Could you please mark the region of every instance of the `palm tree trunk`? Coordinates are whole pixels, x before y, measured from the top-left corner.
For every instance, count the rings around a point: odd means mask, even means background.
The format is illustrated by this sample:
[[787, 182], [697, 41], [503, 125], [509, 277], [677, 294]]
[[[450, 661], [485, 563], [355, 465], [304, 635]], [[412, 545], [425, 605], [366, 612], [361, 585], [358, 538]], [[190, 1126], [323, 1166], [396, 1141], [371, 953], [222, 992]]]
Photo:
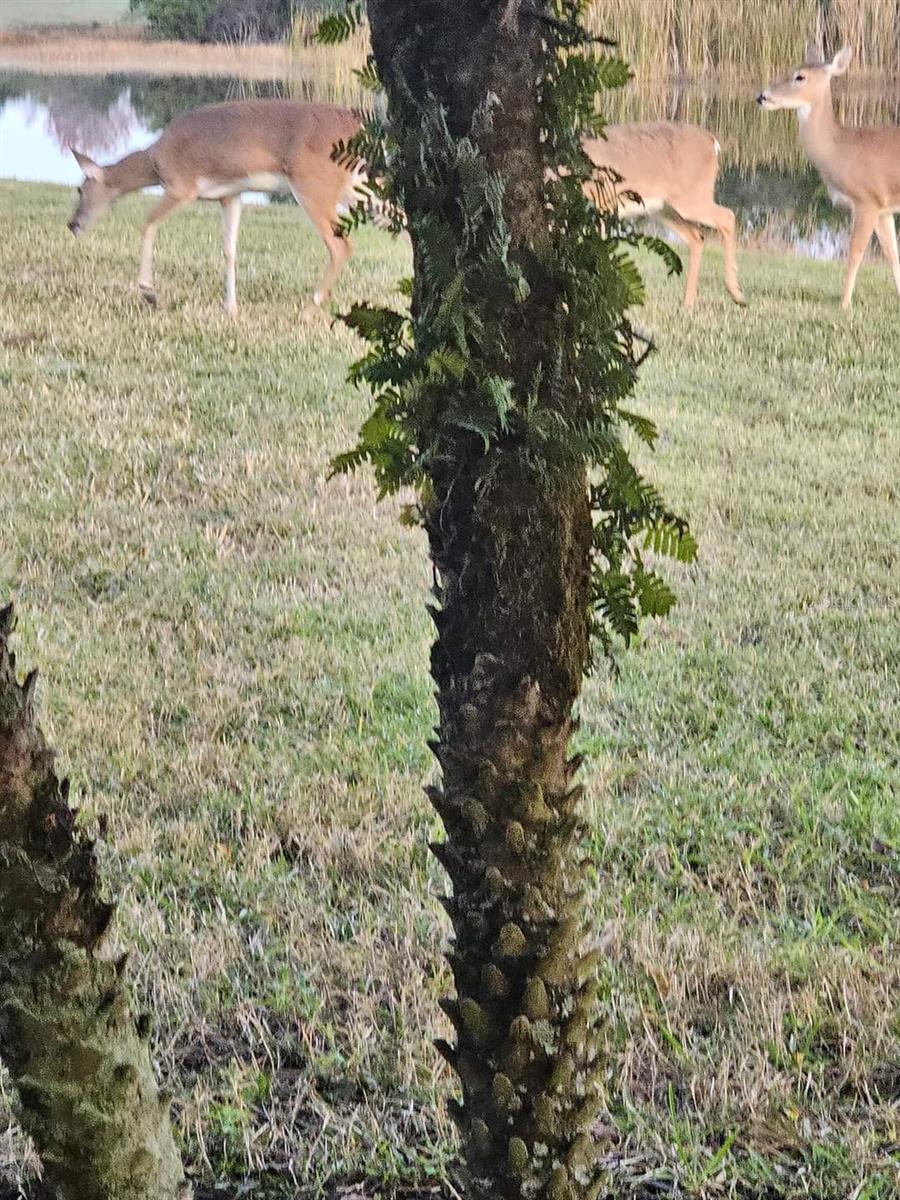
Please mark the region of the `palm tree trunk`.
[[123, 957], [113, 960], [103, 950], [114, 909], [102, 899], [93, 845], [77, 831], [66, 780], [60, 783], [34, 713], [35, 672], [20, 686], [8, 642], [13, 626], [12, 608], [0, 609], [0, 1054], [17, 1088], [16, 1114], [24, 1130], [32, 1137], [43, 1165], [45, 1180], [60, 1200], [182, 1200], [188, 1193], [169, 1121], [169, 1104], [157, 1089], [149, 1053], [150, 1019], [133, 1011]]
[[489, 493], [446, 496], [428, 526], [443, 594], [433, 661], [440, 716], [435, 752], [443, 769], [443, 785], [429, 793], [444, 822], [448, 840], [434, 849], [454, 884], [446, 905], [455, 930], [451, 959], [457, 997], [443, 1004], [456, 1030], [455, 1044], [440, 1046], [462, 1080], [463, 1104], [457, 1109], [467, 1162], [470, 1200], [572, 1197], [581, 1168], [590, 1168], [590, 1148], [583, 1133], [594, 1113], [590, 1078], [594, 960], [583, 949], [578, 851], [580, 788], [572, 786], [577, 763], [567, 758], [573, 705], [586, 661], [586, 569], [589, 525], [584, 477], [547, 479], [513, 456], [499, 466]]
[[[513, 438], [486, 445], [477, 435], [458, 430], [444, 434], [433, 456], [426, 521], [435, 573], [437, 639], [431, 655], [440, 719], [433, 748], [442, 768], [442, 785], [429, 793], [445, 825], [446, 841], [434, 849], [454, 885], [445, 903], [454, 928], [450, 960], [457, 994], [442, 1004], [455, 1029], [453, 1044], [438, 1043], [461, 1080], [462, 1102], [455, 1107], [466, 1161], [466, 1200], [573, 1200], [590, 1195], [594, 1176], [588, 1127], [595, 1109], [592, 1080], [595, 959], [583, 945], [577, 764], [568, 758], [574, 707], [589, 660], [591, 514], [585, 470], [570, 461], [554, 462]], [[547, 63], [541, 23], [524, 9], [550, 14], [552, 5], [476, 0], [368, 0], [374, 52], [388, 95], [400, 150], [428, 163], [433, 147], [419, 155], [417, 113], [437, 99], [452, 137], [475, 144], [490, 175], [502, 181], [511, 256], [528, 282], [528, 299], [495, 309], [479, 345], [488, 371], [510, 378], [517, 403], [523, 405], [550, 363], [562, 361], [562, 386], [542, 388], [539, 403], [566, 416], [576, 404], [559, 321], [560, 295], [540, 263], [548, 251], [538, 84]], [[438, 305], [419, 236], [435, 215], [408, 193], [404, 199], [416, 259], [413, 322]], [[465, 245], [467, 216], [457, 197], [449, 197], [441, 218]], [[447, 178], [446, 163], [435, 162], [436, 178]]]

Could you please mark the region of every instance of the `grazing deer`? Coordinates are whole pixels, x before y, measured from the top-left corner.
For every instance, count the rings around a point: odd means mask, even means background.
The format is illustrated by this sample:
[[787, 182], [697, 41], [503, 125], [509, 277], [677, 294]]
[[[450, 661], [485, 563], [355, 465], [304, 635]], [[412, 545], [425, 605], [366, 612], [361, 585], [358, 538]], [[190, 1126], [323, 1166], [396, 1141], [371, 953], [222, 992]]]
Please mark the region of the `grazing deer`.
[[874, 230], [891, 267], [896, 287], [900, 295], [900, 260], [894, 214], [900, 211], [900, 126], [866, 128], [842, 126], [835, 118], [831, 93], [832, 78], [845, 72], [850, 64], [851, 50], [844, 46], [829, 63], [808, 63], [796, 69], [787, 79], [770, 87], [757, 98], [763, 109], [796, 109], [800, 123], [800, 138], [805, 152], [818, 170], [834, 205], [850, 209], [853, 221], [848, 266], [843, 291], [842, 306], [846, 309], [851, 306], [858, 271]]
[[718, 171], [719, 143], [713, 135], [699, 127], [673, 122], [607, 125], [602, 138], [584, 140], [584, 149], [599, 173], [594, 183], [585, 183], [585, 192], [602, 210], [611, 208], [609, 190], [614, 189], [614, 199], [621, 217], [636, 218], [655, 215], [689, 244], [689, 260], [683, 302], [687, 310], [695, 304], [704, 243], [703, 227], [714, 228], [721, 235], [724, 246], [726, 290], [739, 306], [746, 303], [738, 281], [735, 216], [732, 210], [716, 203], [714, 194]]
[[76, 235], [85, 232], [119, 196], [158, 184], [165, 191], [143, 225], [138, 283], [140, 293], [149, 303], [156, 303], [152, 269], [153, 245], [158, 224], [191, 200], [215, 200], [221, 204], [225, 261], [225, 310], [236, 312], [235, 265], [242, 192], [250, 190], [267, 192], [290, 191], [306, 212], [328, 249], [330, 262], [313, 301], [322, 305], [351, 253], [351, 245], [338, 229], [338, 219], [359, 197], [358, 187], [366, 181], [362, 164], [343, 165], [331, 159], [333, 147], [357, 134], [361, 123], [350, 110], [327, 105], [267, 99], [221, 103], [197, 108], [174, 119], [154, 144], [104, 168], [76, 150], [73, 154], [86, 175], [69, 229]]

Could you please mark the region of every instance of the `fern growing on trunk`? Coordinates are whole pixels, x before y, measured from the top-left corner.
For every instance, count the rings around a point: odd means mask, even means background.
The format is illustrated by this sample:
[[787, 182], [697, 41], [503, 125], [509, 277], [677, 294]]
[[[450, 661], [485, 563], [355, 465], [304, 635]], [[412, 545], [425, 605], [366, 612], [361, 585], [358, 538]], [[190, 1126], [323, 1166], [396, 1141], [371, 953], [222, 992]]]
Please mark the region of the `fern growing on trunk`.
[[[447, 840], [433, 848], [453, 883], [446, 905], [455, 934], [449, 956], [456, 994], [442, 1003], [455, 1035], [438, 1047], [459, 1076], [463, 1098], [454, 1108], [464, 1148], [466, 1200], [582, 1200], [600, 1188], [590, 1130], [598, 1105], [597, 956], [584, 918], [579, 762], [568, 756], [576, 703], [596, 636], [607, 650], [636, 633], [641, 615], [665, 615], [675, 598], [645, 559], [647, 549], [690, 560], [696, 547], [687, 527], [633, 467], [623, 434], [632, 433], [653, 445], [653, 423], [625, 408], [642, 354], [626, 312], [642, 299], [642, 284], [626, 250], [639, 239], [608, 212], [601, 228], [582, 186], [591, 173], [580, 140], [603, 125], [595, 115], [597, 92], [627, 79], [626, 65], [590, 44], [578, 0], [368, 0], [375, 68], [387, 95], [387, 115], [340, 152], [366, 158], [378, 198], [404, 212], [415, 255], [409, 314], [361, 304], [344, 318], [370, 345], [350, 376], [371, 386], [376, 401], [355, 448], [335, 462], [336, 470], [371, 463], [383, 493], [408, 484], [419, 494], [408, 515], [425, 524], [435, 573], [433, 673], [440, 716], [433, 745], [443, 780], [428, 793], [444, 824]], [[325, 40], [346, 36], [362, 18], [362, 5], [352, 4], [322, 27]], [[674, 266], [668, 247], [652, 243]]]

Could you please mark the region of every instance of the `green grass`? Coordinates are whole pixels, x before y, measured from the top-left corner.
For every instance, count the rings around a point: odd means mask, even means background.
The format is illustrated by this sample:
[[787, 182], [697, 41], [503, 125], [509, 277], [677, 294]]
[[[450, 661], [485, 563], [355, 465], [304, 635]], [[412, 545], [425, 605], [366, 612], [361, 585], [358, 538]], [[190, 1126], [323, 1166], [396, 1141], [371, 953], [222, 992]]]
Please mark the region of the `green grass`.
[[3, 0], [0, 10], [0, 29], [4, 28], [73, 25], [89, 25], [95, 23], [110, 24], [118, 21], [129, 14], [128, 0], [36, 0]]
[[[433, 719], [424, 608], [429, 580], [423, 536], [397, 523], [398, 504], [377, 505], [367, 477], [326, 480], [328, 458], [351, 442], [366, 401], [342, 382], [355, 340], [303, 309], [322, 265], [322, 247], [288, 207], [246, 212], [239, 261], [239, 319], [221, 315], [218, 213], [197, 207], [166, 224], [158, 240], [159, 310], [142, 309], [133, 289], [141, 199], [126, 202], [89, 237], [77, 242], [64, 230], [73, 196], [52, 187], [0, 184], [0, 266], [0, 593], [17, 599], [20, 664], [41, 666], [43, 719], [89, 822], [108, 813], [105, 871], [123, 893], [119, 931], [159, 1025], [156, 1057], [175, 1096], [186, 1156], [202, 1177], [255, 1175], [315, 1197], [336, 1179], [369, 1179], [373, 1194], [391, 1195], [394, 1183], [440, 1178], [452, 1147], [443, 1073], [427, 1039], [438, 1030], [441, 875], [425, 848], [437, 832], [419, 786], [433, 768], [424, 744]], [[608, 1108], [597, 1128], [612, 1194], [756, 1200], [886, 1200], [895, 1195], [900, 1056], [898, 517], [900, 310], [883, 263], [863, 268], [854, 315], [839, 313], [840, 266], [744, 254], [741, 264], [750, 310], [731, 307], [709, 254], [696, 318], [679, 312], [680, 285], [648, 263], [650, 302], [641, 316], [661, 345], [643, 372], [638, 404], [664, 431], [651, 473], [701, 537], [700, 566], [676, 579], [681, 601], [673, 620], [648, 629], [615, 683], [599, 668], [585, 694], [581, 740], [589, 755], [595, 926], [604, 947]], [[374, 232], [363, 235], [337, 299], [385, 298], [409, 265], [407, 247]], [[32, 1161], [13, 1130], [0, 1143], [9, 1179]]]

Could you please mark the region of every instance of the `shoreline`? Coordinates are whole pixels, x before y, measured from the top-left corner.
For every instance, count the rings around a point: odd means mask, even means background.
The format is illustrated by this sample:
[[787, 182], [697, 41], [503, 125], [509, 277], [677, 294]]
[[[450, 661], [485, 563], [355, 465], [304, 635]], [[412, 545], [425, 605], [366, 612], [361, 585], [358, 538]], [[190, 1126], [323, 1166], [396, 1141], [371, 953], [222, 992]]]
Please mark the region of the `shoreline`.
[[364, 66], [368, 48], [366, 40], [357, 37], [338, 47], [322, 45], [313, 41], [300, 43], [216, 44], [152, 39], [137, 25], [91, 27], [0, 30], [0, 71], [22, 71], [48, 75], [141, 74], [203, 77], [228, 76], [249, 81], [311, 77], [327, 78], [332, 85], [363, 90], [353, 72]]
[[[42, 25], [0, 29], [0, 71], [27, 71], [38, 74], [172, 74], [176, 76], [230, 76], [255, 82], [266, 79], [287, 79], [325, 72], [333, 80], [341, 75], [348, 82], [365, 63], [368, 50], [367, 37], [356, 36], [342, 46], [325, 46], [313, 41], [228, 44], [203, 42], [158, 41], [146, 34], [145, 25], [129, 22], [112, 25]], [[632, 84], [670, 89], [696, 88], [710, 95], [739, 96], [748, 88], [757, 89], [761, 79], [755, 71], [716, 70], [656, 73], [650, 68], [632, 67]], [[894, 71], [857, 69], [852, 72], [852, 91], [875, 92], [900, 97], [900, 74]]]
[[[113, 73], [188, 76], [227, 76], [254, 81], [315, 75], [324, 71], [333, 78], [342, 75], [348, 80], [364, 63], [368, 47], [358, 39], [339, 47], [314, 43], [214, 44], [149, 39], [138, 25], [27, 28], [0, 31], [0, 71], [26, 71], [37, 74], [95, 75]], [[696, 73], [670, 73], [662, 77], [637, 68], [633, 76], [633, 84], [670, 88], [691, 87], [722, 96], [737, 96], [760, 85], [756, 74], [713, 70]], [[854, 91], [877, 91], [900, 95], [900, 80], [893, 72], [879, 71], [854, 71], [852, 82]]]
[[0, 36], [0, 70], [52, 74], [84, 75], [117, 73], [128, 74], [166, 74], [192, 76], [233, 76], [250, 80], [272, 79], [302, 72], [304, 67], [323, 63], [324, 55], [314, 47], [293, 50], [283, 43], [247, 46], [207, 45], [168, 41], [152, 41], [131, 31], [128, 36], [112, 36], [104, 31], [83, 33], [73, 36], [56, 31], [44, 36], [33, 32]]

